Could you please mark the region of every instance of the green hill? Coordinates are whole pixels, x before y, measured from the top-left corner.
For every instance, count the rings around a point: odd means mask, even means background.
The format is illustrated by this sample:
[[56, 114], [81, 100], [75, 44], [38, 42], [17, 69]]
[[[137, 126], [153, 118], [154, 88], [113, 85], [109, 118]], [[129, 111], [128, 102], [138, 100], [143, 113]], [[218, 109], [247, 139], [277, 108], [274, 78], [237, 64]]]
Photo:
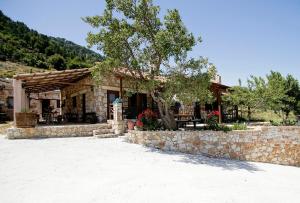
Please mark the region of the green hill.
[[84, 47], [62, 38], [57, 38], [48, 36], [38, 33], [38, 32], [27, 27], [24, 23], [12, 21], [9, 17], [5, 16], [0, 9], [0, 61], [10, 61], [24, 64], [25, 65], [46, 69], [53, 68], [58, 70], [90, 67], [97, 61], [102, 60], [102, 56]]
[[39, 68], [23, 65], [24, 64], [15, 63], [8, 61], [0, 61], [0, 78], [12, 78], [13, 76], [17, 74], [30, 73], [35, 73], [39, 72], [50, 71], [48, 70]]

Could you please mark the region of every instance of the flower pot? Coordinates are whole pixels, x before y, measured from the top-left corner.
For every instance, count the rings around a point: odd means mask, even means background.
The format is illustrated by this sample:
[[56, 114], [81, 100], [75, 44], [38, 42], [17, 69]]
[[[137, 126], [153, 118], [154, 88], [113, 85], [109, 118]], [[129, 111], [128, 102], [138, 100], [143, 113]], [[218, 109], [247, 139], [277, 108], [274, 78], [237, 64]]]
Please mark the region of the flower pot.
[[16, 127], [23, 128], [28, 128], [35, 127], [37, 123], [37, 114], [33, 113], [32, 113], [19, 112], [15, 113], [15, 121]]
[[131, 121], [128, 121], [127, 126], [128, 124], [128, 130], [133, 130], [135, 125], [135, 123]]

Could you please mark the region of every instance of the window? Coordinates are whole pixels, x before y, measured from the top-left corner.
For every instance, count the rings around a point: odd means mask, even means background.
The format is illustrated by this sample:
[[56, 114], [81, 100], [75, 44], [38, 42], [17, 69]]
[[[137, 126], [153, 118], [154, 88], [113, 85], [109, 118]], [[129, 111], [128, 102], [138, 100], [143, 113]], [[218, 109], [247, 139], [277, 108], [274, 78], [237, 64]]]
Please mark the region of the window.
[[56, 104], [57, 108], [60, 108], [60, 100], [56, 100]]
[[9, 109], [13, 109], [13, 105], [14, 101], [13, 102], [13, 97], [8, 97], [7, 100], [7, 108]]
[[77, 108], [77, 103], [76, 96], [75, 96], [73, 97], [72, 98], [72, 106], [73, 108]]

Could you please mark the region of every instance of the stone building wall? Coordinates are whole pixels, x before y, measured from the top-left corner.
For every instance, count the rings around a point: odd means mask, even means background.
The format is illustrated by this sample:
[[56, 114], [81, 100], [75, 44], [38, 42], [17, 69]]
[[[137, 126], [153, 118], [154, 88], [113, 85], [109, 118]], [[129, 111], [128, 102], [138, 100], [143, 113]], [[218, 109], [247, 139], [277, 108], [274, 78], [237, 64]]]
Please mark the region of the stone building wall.
[[261, 128], [254, 130], [224, 132], [216, 131], [134, 131], [129, 131], [128, 136], [128, 140], [131, 142], [161, 149], [167, 151], [175, 151], [194, 154], [202, 154], [214, 157], [218, 157], [242, 160], [280, 164], [287, 165], [300, 166], [300, 127], [261, 127]]
[[0, 111], [6, 114], [10, 120], [13, 120], [13, 106], [9, 105], [9, 101], [7, 100], [11, 100], [11, 101], [13, 105], [13, 92], [12, 81], [13, 80], [9, 79], [0, 78], [0, 104], [1, 108]]
[[[119, 92], [119, 96], [121, 96], [120, 89], [120, 79], [114, 76], [105, 78], [99, 85], [89, 76], [77, 82], [75, 85], [69, 86], [61, 90], [62, 98], [62, 105], [63, 103], [62, 112], [63, 114], [68, 113], [76, 113], [80, 115], [82, 112], [82, 95], [85, 94], [86, 96], [86, 112], [96, 112], [99, 121], [102, 122], [107, 120], [107, 94], [108, 90]], [[123, 105], [128, 107], [128, 99], [124, 93], [123, 98]], [[152, 100], [150, 96], [148, 94], [147, 99], [147, 104], [150, 108]], [[72, 97], [76, 97], [76, 108], [73, 108], [72, 101]], [[124, 91], [128, 90], [128, 86], [123, 82], [123, 89]], [[89, 86], [85, 84], [91, 84], [94, 86]]]
[[61, 99], [60, 91], [48, 91], [50, 92], [38, 93], [31, 93], [29, 97], [30, 99], [29, 108], [30, 112], [33, 112], [39, 115], [40, 115], [40, 119], [42, 119], [42, 101], [45, 100], [50, 100], [50, 106], [54, 107], [53, 108], [52, 112], [57, 112], [58, 115], [61, 114], [61, 108], [57, 105], [57, 101], [60, 101]]

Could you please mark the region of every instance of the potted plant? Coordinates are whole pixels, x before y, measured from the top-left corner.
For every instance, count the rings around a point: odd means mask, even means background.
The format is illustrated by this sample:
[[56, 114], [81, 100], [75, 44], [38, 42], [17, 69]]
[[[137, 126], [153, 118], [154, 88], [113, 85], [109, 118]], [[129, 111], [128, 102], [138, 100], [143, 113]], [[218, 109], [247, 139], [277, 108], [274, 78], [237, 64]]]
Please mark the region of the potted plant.
[[35, 127], [37, 123], [37, 114], [32, 112], [30, 112], [26, 109], [22, 109], [22, 111], [20, 112], [16, 112], [15, 115], [15, 121], [16, 127], [24, 128], [28, 128]]
[[130, 119], [127, 123], [128, 127], [128, 130], [133, 130], [135, 125], [136, 124], [132, 121]]

